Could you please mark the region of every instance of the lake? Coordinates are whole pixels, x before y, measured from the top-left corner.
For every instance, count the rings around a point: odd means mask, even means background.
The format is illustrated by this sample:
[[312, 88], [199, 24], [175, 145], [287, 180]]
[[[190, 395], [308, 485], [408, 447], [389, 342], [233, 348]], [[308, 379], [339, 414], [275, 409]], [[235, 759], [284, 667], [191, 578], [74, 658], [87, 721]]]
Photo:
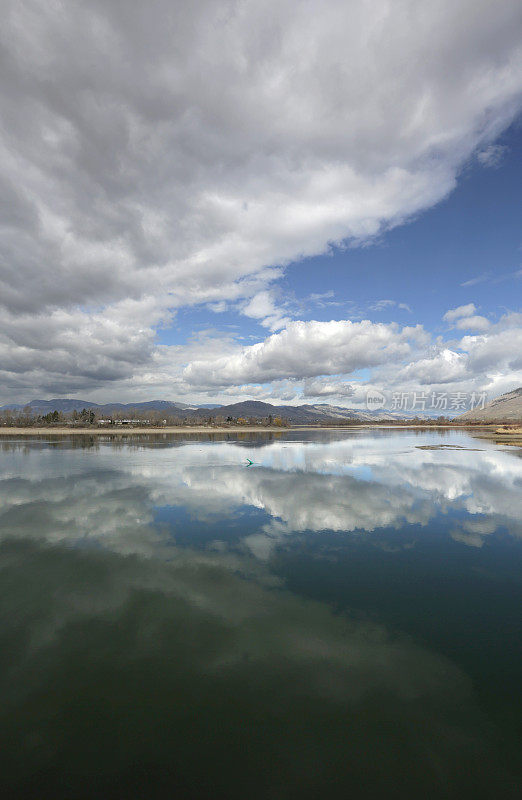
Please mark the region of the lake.
[[462, 431], [360, 430], [247, 435], [41, 438], [0, 438], [0, 631], [1, 716], [0, 783], [3, 797], [66, 798], [263, 798], [504, 798], [517, 796], [520, 785], [522, 654], [522, 450], [475, 438]]

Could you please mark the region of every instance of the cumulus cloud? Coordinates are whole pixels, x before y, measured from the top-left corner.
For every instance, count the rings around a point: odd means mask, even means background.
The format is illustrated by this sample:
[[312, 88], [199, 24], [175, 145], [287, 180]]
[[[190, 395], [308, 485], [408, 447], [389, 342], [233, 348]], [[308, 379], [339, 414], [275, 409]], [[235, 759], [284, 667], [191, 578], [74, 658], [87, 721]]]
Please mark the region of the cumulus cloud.
[[472, 316], [460, 318], [456, 322], [456, 327], [459, 329], [481, 331], [489, 330], [490, 324], [488, 319], [480, 315], [470, 315]]
[[404, 385], [431, 384], [451, 384], [470, 376], [468, 359], [466, 353], [458, 353], [448, 348], [444, 348], [430, 356], [419, 359], [410, 363], [399, 371], [396, 377], [396, 382]]
[[444, 314], [443, 319], [448, 322], [452, 323], [459, 319], [465, 318], [474, 315], [477, 309], [473, 303], [468, 303], [470, 304], [460, 306], [449, 310]]
[[385, 324], [366, 321], [334, 320], [329, 322], [309, 321], [296, 321], [288, 323], [284, 330], [269, 337], [263, 342], [243, 348], [223, 359], [194, 361], [187, 366], [183, 374], [188, 383], [218, 386], [242, 383], [261, 383], [286, 377], [297, 378], [313, 377], [324, 374], [349, 373], [359, 368], [380, 364], [388, 360], [400, 360], [412, 352], [413, 345], [425, 341], [426, 336], [421, 326], [400, 328], [396, 323]]
[[444, 314], [443, 319], [457, 328], [463, 330], [486, 331], [490, 326], [490, 322], [486, 317], [476, 314], [477, 309], [473, 303], [461, 306], [449, 310]]
[[[221, 383], [229, 382], [226, 394], [243, 399], [254, 393], [260, 399], [278, 402], [325, 401], [353, 406], [366, 406], [368, 390], [384, 392], [391, 404], [393, 392], [485, 392], [490, 399], [522, 383], [522, 314], [508, 313], [482, 333], [475, 333], [449, 342], [435, 341], [420, 327], [400, 329], [396, 324], [385, 325], [369, 322], [295, 323], [259, 344], [243, 348], [231, 347], [227, 356], [218, 360], [207, 358], [193, 360], [183, 372], [183, 380], [194, 388], [208, 386], [214, 391]], [[370, 375], [362, 377], [356, 371], [371, 365]], [[252, 385], [269, 380], [269, 386]]]
[[[291, 0], [177, 4], [159, 0], [149, 3], [111, 1], [62, 4], [7, 0], [3, 5], [1, 98], [4, 122], [0, 139], [0, 195], [3, 209], [0, 243], [0, 330], [19, 351], [25, 372], [6, 363], [1, 377], [8, 392], [24, 383], [41, 388], [69, 386], [69, 391], [114, 378], [131, 380], [142, 357], [154, 366], [151, 344], [155, 328], [173, 308], [196, 303], [248, 302], [266, 290], [288, 262], [327, 250], [331, 243], [365, 241], [439, 201], [454, 187], [459, 168], [478, 148], [483, 154], [520, 109], [521, 11], [515, 0], [489, 5], [463, 0], [457, 5], [445, 0], [421, 9], [413, 0], [375, 4], [311, 0], [298, 8]], [[65, 332], [50, 364], [41, 364], [41, 351], [23, 344], [36, 325], [42, 341], [48, 336], [47, 319], [61, 313]], [[258, 318], [271, 330], [283, 324], [285, 314]], [[139, 357], [128, 357], [119, 335], [137, 343]], [[94, 328], [87, 363], [83, 338], [75, 331]], [[10, 315], [27, 321], [27, 330], [12, 327]], [[136, 303], [134, 317], [126, 314], [124, 303]]]
[[354, 396], [354, 388], [346, 379], [340, 379], [320, 378], [318, 379], [305, 379], [303, 389], [303, 398], [311, 397], [315, 398], [320, 397], [343, 397], [348, 398]]
[[515, 373], [522, 368], [522, 324], [516, 327], [505, 327], [499, 326], [492, 335], [465, 336], [461, 342], [462, 346], [469, 353], [470, 366], [474, 373], [483, 372], [494, 370], [505, 374], [510, 372]]

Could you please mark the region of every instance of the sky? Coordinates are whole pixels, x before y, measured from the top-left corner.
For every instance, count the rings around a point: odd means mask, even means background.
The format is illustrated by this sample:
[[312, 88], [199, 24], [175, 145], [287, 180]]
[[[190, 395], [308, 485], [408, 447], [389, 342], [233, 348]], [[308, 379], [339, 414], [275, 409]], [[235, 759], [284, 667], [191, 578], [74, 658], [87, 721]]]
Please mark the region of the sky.
[[254, 399], [294, 404], [323, 402], [364, 409], [372, 392], [382, 395], [388, 408], [401, 396], [493, 397], [522, 385], [522, 7], [518, 0], [392, 0], [260, 0], [184, 2], [120, 0], [0, 0], [3, 22], [0, 39], [0, 404], [41, 398], [73, 397], [100, 402], [166, 399], [198, 404]]

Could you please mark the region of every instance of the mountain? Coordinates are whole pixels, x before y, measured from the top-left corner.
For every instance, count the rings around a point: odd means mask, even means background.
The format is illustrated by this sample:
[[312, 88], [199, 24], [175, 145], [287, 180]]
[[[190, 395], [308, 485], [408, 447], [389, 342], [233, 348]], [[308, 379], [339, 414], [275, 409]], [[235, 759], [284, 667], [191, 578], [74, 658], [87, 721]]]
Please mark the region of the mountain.
[[518, 422], [522, 421], [522, 386], [512, 391], [504, 394], [489, 403], [485, 405], [484, 409], [475, 409], [464, 413], [457, 418], [459, 422]]
[[29, 407], [33, 413], [40, 414], [44, 414], [56, 410], [65, 413], [69, 413], [75, 410], [81, 411], [84, 408], [88, 409], [93, 408], [98, 408], [98, 404], [88, 401], [69, 399], [62, 399], [42, 400], [36, 399], [24, 404], [8, 404], [1, 407], [0, 410], [15, 410], [20, 411], [27, 407]]
[[50, 400], [33, 400], [26, 404], [13, 404], [2, 406], [0, 410], [22, 411], [27, 405], [34, 414], [46, 414], [55, 410], [66, 414], [84, 409], [93, 409], [99, 414], [108, 415], [118, 412], [137, 412], [160, 411], [168, 415], [178, 415], [181, 411], [183, 417], [198, 420], [220, 417], [236, 419], [240, 417], [262, 419], [271, 417], [281, 417], [295, 425], [315, 424], [325, 422], [392, 420], [406, 420], [412, 415], [382, 410], [358, 410], [325, 404], [305, 404], [297, 406], [283, 405], [273, 405], [269, 403], [253, 400], [227, 405], [206, 404], [199, 406], [171, 401], [154, 400], [131, 403], [115, 403], [100, 404], [89, 401], [70, 399], [54, 399]]
[[279, 416], [287, 420], [292, 424], [302, 425], [326, 422], [393, 420], [409, 418], [408, 416], [384, 411], [361, 411], [325, 404], [307, 404], [296, 406], [283, 405], [277, 406], [262, 401], [244, 401], [238, 403], [217, 407], [210, 412], [201, 408], [189, 413], [194, 418], [222, 417], [238, 417], [263, 419], [270, 416], [275, 417]]
[[191, 410], [196, 410], [198, 406], [170, 401], [147, 401], [131, 403], [115, 403], [100, 404], [90, 401], [71, 399], [63, 399], [41, 400], [37, 399], [24, 404], [9, 404], [2, 406], [0, 410], [8, 410], [21, 411], [28, 406], [34, 414], [45, 414], [55, 410], [65, 413], [87, 409], [94, 409], [101, 413], [108, 413], [116, 411], [137, 410], [141, 411], [154, 410], [169, 412]]

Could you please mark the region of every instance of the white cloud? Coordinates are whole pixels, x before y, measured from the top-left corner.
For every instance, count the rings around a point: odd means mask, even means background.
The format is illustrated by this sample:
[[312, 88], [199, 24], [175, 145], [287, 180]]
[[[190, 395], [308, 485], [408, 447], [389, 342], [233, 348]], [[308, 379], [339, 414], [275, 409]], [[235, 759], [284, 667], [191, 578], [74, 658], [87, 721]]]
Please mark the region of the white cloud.
[[330, 378], [321, 378], [317, 379], [305, 379], [303, 387], [303, 398], [329, 398], [336, 397], [351, 398], [355, 395], [354, 387], [346, 379]]
[[254, 295], [248, 302], [241, 306], [241, 313], [246, 316], [259, 320], [261, 325], [272, 331], [278, 330], [282, 328], [290, 321], [290, 317], [285, 315], [286, 307], [286, 303], [278, 303], [274, 292], [269, 290], [263, 290]]
[[487, 332], [466, 336], [451, 343], [434, 343], [428, 351], [419, 354], [406, 365], [387, 364], [375, 371], [372, 377], [372, 388], [412, 391], [418, 389], [426, 391], [439, 390], [450, 391], [486, 391], [491, 398], [522, 384], [522, 314], [509, 313], [503, 316], [498, 323], [489, 326]]
[[213, 303], [208, 303], [206, 307], [211, 311], [215, 313], [222, 313], [226, 311], [228, 307], [226, 302], [223, 300]]
[[485, 272], [466, 281], [459, 284], [463, 287], [470, 287], [485, 282], [491, 283], [493, 285], [505, 282], [511, 280], [516, 280], [522, 278], [522, 269], [518, 269], [510, 272], [493, 274], [492, 272]]
[[[188, 391], [205, 391], [230, 396], [230, 402], [254, 396], [272, 402], [330, 402], [353, 406], [365, 406], [368, 389], [384, 392], [391, 401], [391, 392], [485, 392], [491, 398], [522, 384], [522, 315], [511, 313], [504, 316], [484, 333], [466, 336], [452, 342], [433, 341], [420, 326], [401, 328], [393, 323], [388, 325], [369, 322], [332, 321], [327, 323], [294, 321], [280, 332], [255, 345], [239, 348], [231, 343], [226, 356], [194, 357], [183, 371], [182, 380]], [[362, 379], [356, 371], [370, 368], [370, 374]]]
[[476, 314], [477, 309], [473, 303], [469, 303], [447, 311], [443, 317], [444, 320], [455, 325], [456, 328], [463, 330], [486, 331], [490, 326], [490, 322], [486, 317]]
[[491, 279], [491, 273], [486, 272], [465, 281], [460, 284], [463, 287], [468, 287], [476, 285], [482, 283]]
[[486, 331], [490, 326], [489, 320], [483, 316], [477, 315], [471, 315], [471, 316], [459, 318], [456, 322], [456, 326], [458, 329], [465, 330]]
[[397, 305], [395, 301], [390, 299], [383, 299], [377, 301], [370, 305], [370, 310], [379, 311], [383, 310], [387, 308], [396, 306]]
[[443, 317], [444, 320], [451, 323], [458, 319], [469, 317], [475, 314], [477, 309], [473, 303], [468, 303], [470, 304], [460, 306], [456, 308], [448, 310]]
[[508, 150], [507, 147], [497, 144], [491, 144], [477, 153], [477, 158], [479, 163], [488, 168], [495, 168], [499, 166], [504, 158]]
[[522, 324], [503, 328], [505, 323], [501, 320], [500, 324], [496, 327], [492, 335], [484, 335], [466, 336], [461, 341], [461, 346], [469, 353], [470, 366], [474, 373], [493, 372], [503, 374], [509, 377], [510, 372], [513, 376], [517, 371], [522, 369]]
[[394, 383], [405, 386], [409, 384], [413, 386], [430, 384], [428, 385], [450, 384], [460, 381], [470, 376], [467, 354], [455, 352], [448, 348], [444, 348], [429, 357], [423, 357], [413, 361], [403, 368], [398, 370], [394, 377]]
[[398, 309], [405, 310], [412, 313], [412, 309], [408, 304], [389, 299], [382, 299], [384, 300], [379, 300], [369, 305], [369, 309], [375, 311], [380, 311], [384, 310], [388, 308], [397, 307]]
[[353, 322], [346, 320], [328, 322], [310, 321], [295, 321], [288, 323], [284, 330], [267, 338], [264, 342], [238, 349], [236, 353], [218, 360], [203, 360], [191, 362], [184, 371], [184, 379], [193, 385], [218, 386], [253, 382], [260, 383], [285, 378], [298, 378], [313, 377], [325, 374], [349, 373], [359, 368], [378, 365], [390, 360], [396, 361], [406, 358], [412, 351], [412, 346], [427, 341], [421, 326], [400, 328], [396, 323], [384, 324], [367, 321]]

